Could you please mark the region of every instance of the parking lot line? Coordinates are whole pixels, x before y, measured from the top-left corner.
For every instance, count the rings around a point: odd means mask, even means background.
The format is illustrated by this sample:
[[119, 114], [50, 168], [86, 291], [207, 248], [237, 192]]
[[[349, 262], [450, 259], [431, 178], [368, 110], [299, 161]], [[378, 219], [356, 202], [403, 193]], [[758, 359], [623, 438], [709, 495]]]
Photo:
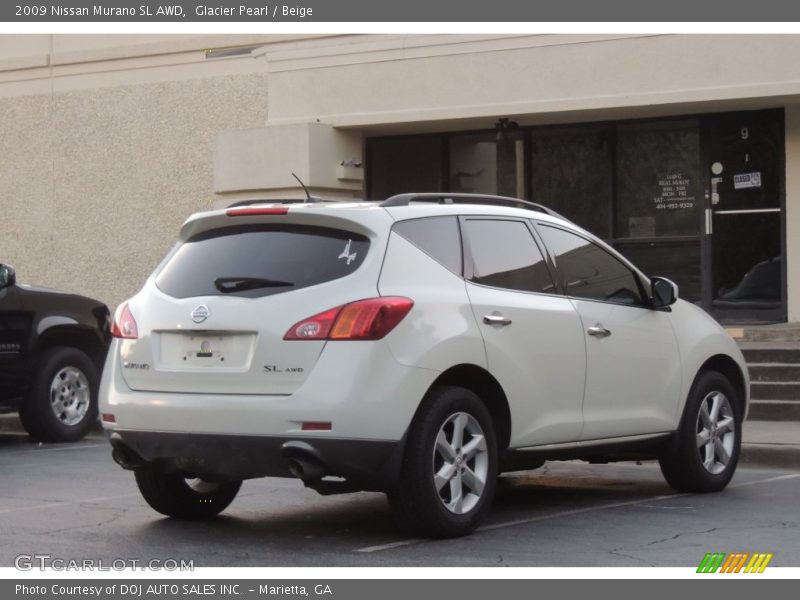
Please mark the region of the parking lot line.
[[[476, 529], [476, 532], [489, 531], [581, 514], [648, 503], [694, 495], [689, 493], [674, 493], [634, 500], [612, 503], [564, 511], [482, 526]], [[414, 538], [356, 549], [353, 552], [369, 553], [422, 543], [436, 541], [436, 540]], [[737, 484], [729, 486], [730, 489], [791, 479], [800, 477], [800, 473], [795, 473], [771, 477]]]
[[733, 485], [728, 487], [735, 488], [744, 487], [758, 484], [763, 483], [768, 483], [781, 480], [792, 479], [800, 477], [800, 473], [796, 473], [792, 474], [789, 474], [758, 480], [748, 482], [744, 482]]
[[89, 445], [68, 446], [50, 447], [46, 447], [24, 450], [20, 450], [5, 452], [0, 452], [0, 460], [5, 456], [11, 455], [58, 451], [58, 452], [79, 450], [103, 447], [107, 444], [87, 444]]
[[385, 544], [366, 547], [355, 550], [356, 552], [365, 553], [370, 553], [394, 548], [416, 544], [425, 540], [415, 538], [413, 539], [402, 540]]

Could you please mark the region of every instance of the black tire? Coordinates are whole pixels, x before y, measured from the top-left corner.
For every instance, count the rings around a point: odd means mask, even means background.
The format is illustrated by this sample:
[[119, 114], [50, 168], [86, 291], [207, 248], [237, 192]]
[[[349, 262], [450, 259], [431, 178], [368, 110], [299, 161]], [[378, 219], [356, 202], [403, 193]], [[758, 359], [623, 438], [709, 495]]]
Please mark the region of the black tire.
[[241, 479], [223, 482], [213, 482], [197, 479], [189, 481], [177, 472], [164, 472], [157, 464], [149, 463], [134, 470], [136, 481], [141, 494], [148, 504], [156, 511], [167, 516], [177, 518], [198, 519], [214, 517], [227, 508], [235, 498], [242, 484]]
[[[19, 408], [20, 419], [27, 432], [38, 441], [55, 443], [74, 442], [80, 440], [96, 425], [98, 414], [98, 393], [99, 377], [97, 367], [91, 358], [79, 349], [68, 347], [53, 347], [44, 351], [35, 369], [30, 387]], [[56, 384], [55, 379], [63, 374], [62, 387], [55, 392], [51, 388]], [[57, 402], [61, 410], [58, 417], [53, 402]], [[76, 373], [80, 374], [72, 380], [71, 376]], [[67, 409], [77, 412], [68, 413]]]
[[[670, 486], [681, 492], [714, 492], [724, 489], [734, 474], [740, 454], [742, 410], [740, 398], [731, 382], [721, 373], [714, 371], [705, 371], [699, 373], [690, 391], [679, 428], [667, 449], [659, 460], [662, 473]], [[721, 397], [718, 418], [723, 425], [727, 418], [733, 419], [727, 427], [708, 427], [709, 422], [701, 414], [702, 406], [711, 407], [719, 393]], [[716, 449], [714, 439], [718, 441], [724, 452]], [[712, 450], [711, 463], [708, 462], [708, 450]], [[728, 430], [734, 435], [728, 438]], [[724, 461], [725, 454], [729, 460]]]
[[[399, 478], [388, 492], [389, 500], [396, 517], [402, 527], [419, 535], [446, 538], [469, 534], [480, 524], [490, 509], [494, 495], [498, 470], [497, 444], [493, 421], [487, 408], [476, 395], [467, 389], [456, 387], [440, 387], [429, 392], [410, 425]], [[436, 443], [440, 430], [444, 432], [448, 447], [452, 449], [452, 461], [445, 464], [442, 453], [435, 451]], [[461, 449], [468, 446], [471, 439], [477, 447], [480, 432], [486, 445], [473, 457], [462, 455]], [[434, 474], [446, 471], [453, 474], [442, 487], [440, 495], [434, 480]], [[464, 423], [461, 445], [450, 445], [457, 422]], [[479, 495], [473, 491], [481, 475], [484, 481]], [[461, 489], [462, 504], [458, 505], [457, 494], [452, 494], [453, 489]]]

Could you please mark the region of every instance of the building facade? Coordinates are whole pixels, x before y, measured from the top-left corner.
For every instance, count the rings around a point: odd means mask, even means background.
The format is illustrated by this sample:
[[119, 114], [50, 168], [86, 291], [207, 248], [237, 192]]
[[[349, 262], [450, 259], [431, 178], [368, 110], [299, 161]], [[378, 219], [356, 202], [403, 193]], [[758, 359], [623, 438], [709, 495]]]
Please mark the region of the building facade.
[[113, 305], [135, 292], [172, 243], [182, 220], [195, 210], [247, 198], [295, 196], [301, 192], [292, 172], [322, 196], [381, 198], [407, 190], [494, 193], [525, 198], [550, 206], [615, 246], [647, 272], [675, 279], [684, 298], [700, 304], [725, 323], [800, 321], [800, 81], [800, 35], [568, 35], [82, 36], [0, 36], [0, 196], [5, 214], [0, 225], [0, 260], [15, 265], [21, 280], [89, 293]]

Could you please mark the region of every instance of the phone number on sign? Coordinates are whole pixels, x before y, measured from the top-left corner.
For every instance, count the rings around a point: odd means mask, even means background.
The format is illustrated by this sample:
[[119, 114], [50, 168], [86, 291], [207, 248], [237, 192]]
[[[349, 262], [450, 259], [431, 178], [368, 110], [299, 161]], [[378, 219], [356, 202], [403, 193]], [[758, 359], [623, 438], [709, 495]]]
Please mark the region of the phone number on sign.
[[655, 205], [656, 210], [671, 209], [682, 209], [693, 208], [694, 204], [693, 202], [670, 202], [666, 203], [659, 203]]

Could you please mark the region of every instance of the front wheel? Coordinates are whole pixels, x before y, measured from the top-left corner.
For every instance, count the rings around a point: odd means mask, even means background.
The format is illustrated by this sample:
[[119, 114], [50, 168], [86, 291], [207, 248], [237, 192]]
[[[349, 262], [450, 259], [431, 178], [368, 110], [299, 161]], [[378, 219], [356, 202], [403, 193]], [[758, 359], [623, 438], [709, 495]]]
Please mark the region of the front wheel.
[[34, 374], [34, 380], [19, 410], [19, 415], [23, 425], [31, 436], [42, 442], [73, 442], [81, 439], [96, 425], [98, 413], [97, 395], [99, 379], [97, 368], [91, 358], [79, 349], [68, 347], [54, 347], [44, 351]]
[[710, 492], [722, 490], [733, 476], [739, 459], [741, 440], [741, 406], [736, 390], [725, 376], [718, 372], [709, 371], [699, 374], [690, 392], [680, 426], [671, 444], [659, 461], [662, 472], [669, 484], [675, 489], [682, 492]]
[[485, 406], [475, 394], [468, 390], [456, 387], [443, 387], [432, 391], [424, 401], [410, 428], [401, 468], [400, 479], [389, 492], [389, 499], [396, 516], [403, 527], [422, 535], [437, 537], [454, 537], [468, 534], [476, 528], [489, 511], [494, 494], [498, 471], [497, 447], [492, 418]]
[[204, 480], [199, 478], [185, 478], [181, 473], [164, 471], [154, 464], [149, 463], [137, 468], [134, 472], [138, 487], [144, 499], [156, 511], [167, 516], [178, 518], [209, 518], [217, 515], [230, 505], [241, 487], [241, 480], [237, 480], [221, 482]]

